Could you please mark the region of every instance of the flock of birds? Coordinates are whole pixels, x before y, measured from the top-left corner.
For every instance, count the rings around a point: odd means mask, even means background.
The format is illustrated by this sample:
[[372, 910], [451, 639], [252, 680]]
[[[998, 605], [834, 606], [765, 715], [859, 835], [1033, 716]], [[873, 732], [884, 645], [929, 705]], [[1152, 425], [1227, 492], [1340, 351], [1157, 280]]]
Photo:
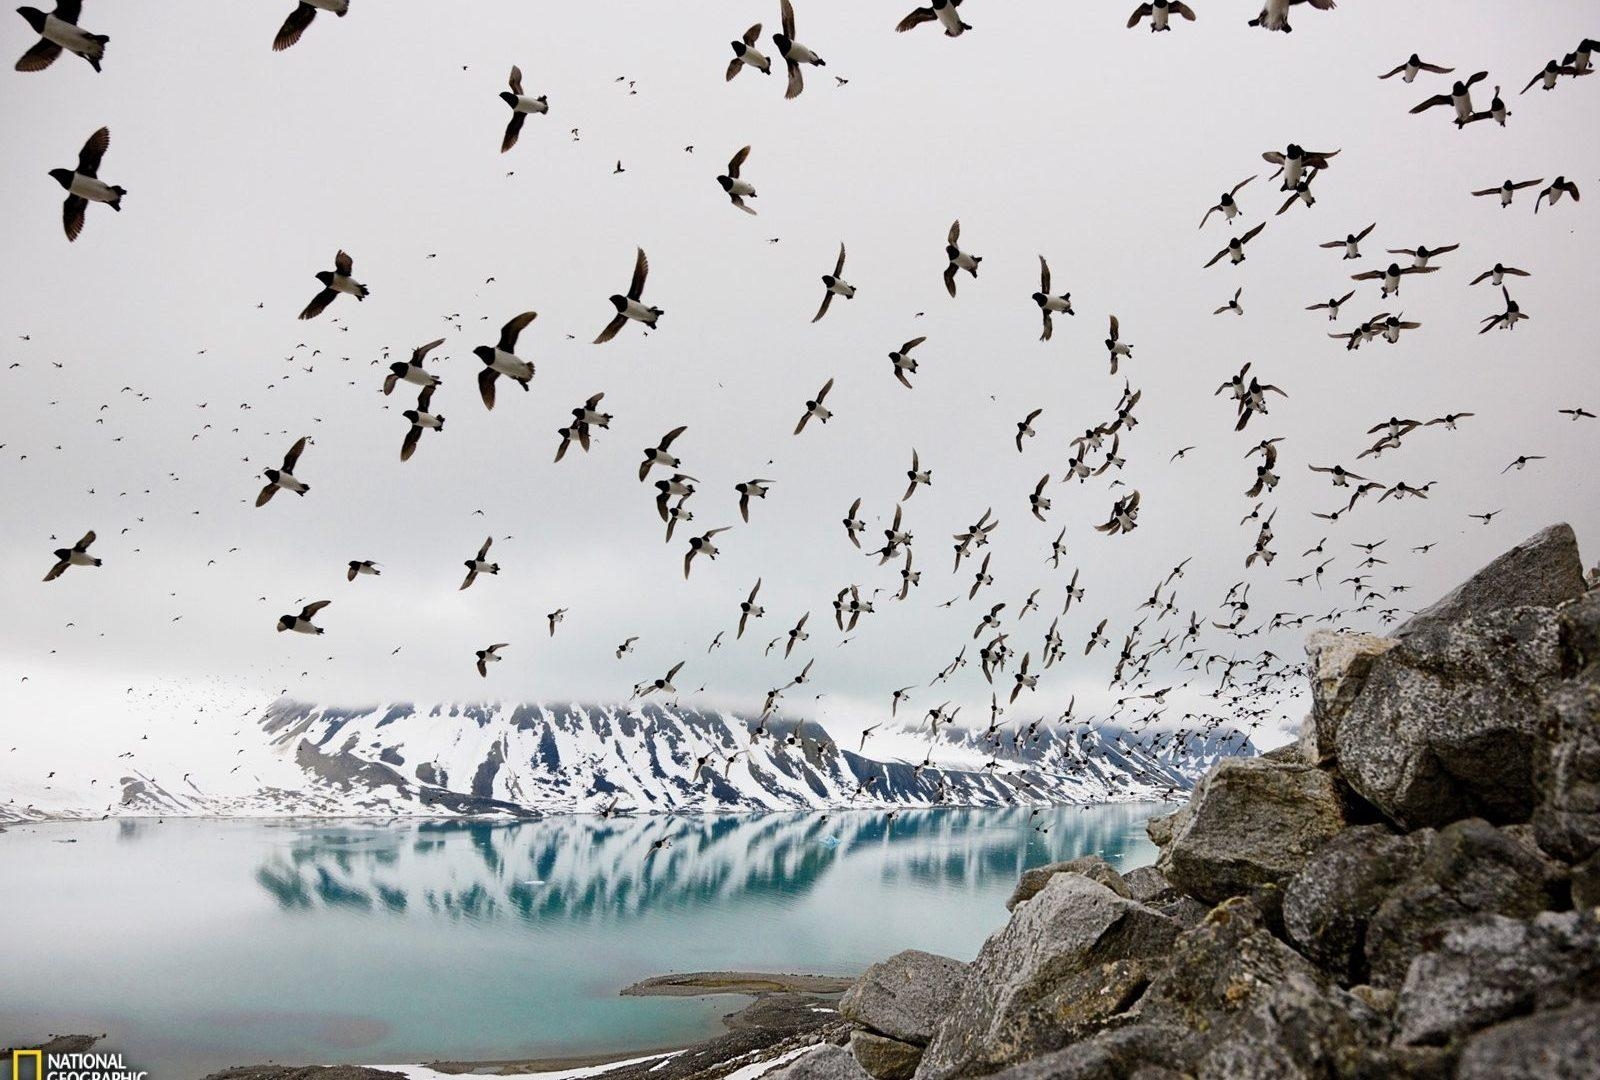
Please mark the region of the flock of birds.
[[[1187, 741], [1226, 731], [1237, 737], [1273, 720], [1300, 691], [1301, 663], [1266, 650], [1239, 657], [1251, 638], [1312, 624], [1340, 627], [1364, 615], [1387, 625], [1400, 619], [1407, 585], [1374, 580], [1391, 551], [1388, 538], [1334, 545], [1326, 538], [1299, 554], [1294, 585], [1351, 585], [1353, 602], [1318, 612], [1253, 609], [1250, 580], [1239, 580], [1213, 605], [1178, 598], [1187, 559], [1150, 579], [1150, 592], [1127, 625], [1113, 629], [1108, 615], [1068, 636], [1073, 609], [1084, 602], [1083, 568], [1065, 571], [1066, 527], [1040, 547], [1040, 564], [1053, 575], [1018, 599], [992, 600], [996, 582], [987, 548], [1003, 517], [990, 505], [949, 540], [958, 595], [941, 606], [974, 605], [970, 636], [919, 681], [886, 694], [884, 719], [864, 729], [857, 750], [922, 687], [940, 686], [974, 661], [989, 687], [988, 767], [1027, 785], [1016, 759], [1047, 725], [1114, 724], [1124, 750], [1181, 753]], [[1121, 370], [1135, 355], [1116, 314], [1109, 314], [1104, 342], [1110, 375], [1124, 381], [1116, 407], [1064, 444], [1064, 463], [1007, 500], [1020, 512], [1048, 524], [1056, 484], [1083, 485], [1110, 472], [1109, 505], [1095, 530], [1112, 538], [1138, 529], [1142, 495], [1119, 480], [1144, 392]], [[834, 543], [850, 546], [870, 567], [889, 567], [886, 587], [847, 583], [831, 596], [832, 620], [843, 644], [878, 604], [909, 601], [933, 560], [910, 530], [911, 503], [935, 471], [915, 447], [909, 449], [905, 489], [876, 540], [857, 499], [843, 513]], [[1422, 323], [1390, 308], [1408, 278], [1437, 273], [1459, 243], [1391, 248], [1371, 264], [1362, 248], [1375, 224], [1319, 244], [1362, 267], [1348, 276], [1357, 286], [1307, 307], [1337, 322], [1363, 283], [1374, 285], [1380, 309], [1331, 336], [1353, 351], [1380, 339], [1393, 344]], [[643, 447], [637, 478], [652, 499], [668, 544], [682, 531], [682, 576], [716, 559], [728, 525], [694, 526], [701, 482], [673, 447], [688, 427], [677, 424]], [[1452, 431], [1475, 414], [1461, 410], [1436, 417], [1381, 419], [1365, 433], [1375, 439], [1354, 458], [1373, 464], [1305, 463], [1337, 489], [1338, 505], [1314, 517], [1335, 523], [1369, 502], [1428, 498], [1435, 483], [1373, 480], [1377, 460], [1428, 430]], [[1006, 716], [1071, 656], [1106, 655], [1116, 704], [1105, 717], [1078, 717], [1072, 704], [1055, 716]], [[779, 0], [780, 31], [770, 36], [774, 56], [764, 54], [759, 22], [734, 40], [725, 79], [785, 66], [787, 99], [803, 94], [805, 69], [826, 66], [819, 52], [798, 40], [791, 0]], [[446, 419], [433, 405], [442, 380], [426, 363], [442, 337], [388, 363], [380, 392], [416, 392], [399, 449], [402, 462], [443, 434]], [[80, 0], [59, 0], [52, 12], [18, 9], [39, 39], [16, 64], [18, 71], [43, 71], [65, 50], [100, 70], [109, 40], [80, 26]], [[101, 178], [111, 134], [102, 126], [86, 140], [74, 166], [49, 172], [66, 192], [62, 221], [69, 242], [80, 236], [90, 202], [120, 211], [126, 190]], [[1267, 435], [1249, 449], [1251, 509], [1239, 523], [1255, 533], [1241, 560], [1250, 572], [1279, 559], [1271, 500], [1280, 479], [1280, 435]], [[1273, 217], [1315, 206], [1314, 184], [1337, 167], [1340, 150], [1311, 150], [1294, 143], [1261, 154], [1277, 187]], [[502, 377], [529, 392], [536, 364], [518, 351], [520, 335], [538, 316], [530, 309], [507, 319], [495, 340], [474, 346], [480, 402], [493, 410]], [[607, 298], [614, 313], [592, 340], [600, 346], [627, 330], [656, 331], [665, 312], [644, 299], [651, 262], [640, 247], [625, 291]], [[1511, 115], [1497, 88], [1483, 111], [1471, 93], [1489, 74], [1480, 70], [1416, 104], [1413, 114], [1447, 107], [1458, 129], [1485, 121], [1504, 126]], [[1230, 404], [1234, 431], [1265, 425], [1273, 398], [1289, 395], [1245, 364], [1215, 391]], [[298, 318], [316, 320], [337, 304], [342, 312], [370, 295], [349, 254], [340, 249]], [[1470, 193], [1511, 208], [1519, 191], [1537, 187], [1532, 213], [1581, 199], [1575, 180], [1515, 179]], [[1503, 308], [1484, 316], [1480, 332], [1514, 329], [1529, 317], [1508, 289], [1533, 271], [1496, 263], [1469, 281], [1501, 290]], [[300, 436], [265, 477], [254, 506], [265, 509], [280, 492], [307, 497], [312, 487], [300, 470], [311, 440]], [[511, 111], [500, 151], [513, 150], [529, 117], [550, 115], [549, 95], [529, 96], [519, 67], [513, 67], [501, 98]], [[1554, 90], [1592, 75], [1595, 40], [1585, 39], [1531, 78], [1521, 92]], [[558, 431], [555, 462], [612, 426], [600, 392], [584, 401]], [[294, 46], [324, 12], [345, 17], [349, 0], [303, 0], [293, 8], [271, 46], [280, 51]], [[934, 25], [953, 39], [969, 31], [962, 0], [936, 0], [901, 19], [898, 32]], [[959, 219], [945, 233], [943, 285], [954, 299], [962, 276], [977, 279], [984, 258], [963, 245]], [[709, 642], [708, 653], [740, 639], [766, 615], [759, 578], [728, 611], [729, 627]], [[754, 216], [758, 192], [746, 173], [752, 147], [744, 145], [715, 179], [735, 208]], [[1051, 340], [1056, 318], [1076, 316], [1070, 292], [1054, 292], [1049, 262], [1040, 254], [1037, 304], [1043, 341]], [[751, 739], [778, 738], [767, 726], [792, 691], [812, 683], [813, 654], [793, 675], [769, 691], [751, 726]], [[1181, 0], [1153, 0], [1136, 6], [1126, 25], [1164, 33], [1197, 13]], [[73, 546], [57, 548], [45, 582], [100, 566], [93, 529]], [[833, 421], [831, 377], [793, 411], [795, 438]], [[1240, 193], [1262, 177], [1256, 172], [1222, 193], [1199, 221], [1235, 229], [1245, 215]], [[1287, 33], [1295, 6], [1329, 12], [1334, 0], [1268, 0], [1249, 25]], [[841, 242], [812, 323], [858, 294], [845, 276], [847, 250]], [[1204, 266], [1240, 265], [1272, 217], [1232, 234]], [[319, 598], [279, 617], [277, 631], [321, 636], [319, 616], [333, 601]], [[888, 353], [889, 374], [909, 391], [917, 386], [919, 335]], [[811, 639], [812, 611], [805, 611], [764, 646], [787, 659]], [[634, 685], [634, 698], [674, 697], [688, 658]], [[734, 485], [742, 523], [769, 497], [776, 481], [756, 476]], [[490, 536], [465, 563], [462, 591], [499, 572]], [[1412, 55], [1378, 78], [1413, 81], [1455, 71]], [[947, 701], [928, 707], [918, 726], [933, 741], [962, 709]], [[1041, 431], [1042, 406], [1018, 419], [1008, 437], [1019, 454]], [[485, 679], [513, 645], [496, 641], [467, 659]], [[1169, 716], [1167, 697], [1210, 697], [1210, 706]], [[382, 575], [379, 562], [359, 557], [348, 562], [347, 580]], [[1362, 555], [1349, 574], [1328, 573], [1348, 544]], [[1214, 314], [1244, 316], [1241, 286]], [[1595, 413], [1578, 405], [1560, 411], [1570, 421], [1593, 421]], [[544, 617], [552, 638], [570, 609], [559, 608]], [[1544, 454], [1521, 454], [1504, 471], [1544, 461]], [[613, 651], [620, 662], [641, 638], [630, 634]], [[714, 765], [718, 750], [697, 758], [696, 779]], [[803, 749], [803, 722], [781, 738]], [[1429, 541], [1410, 550], [1424, 556], [1436, 545]], [[1472, 515], [1487, 524], [1500, 512]]]

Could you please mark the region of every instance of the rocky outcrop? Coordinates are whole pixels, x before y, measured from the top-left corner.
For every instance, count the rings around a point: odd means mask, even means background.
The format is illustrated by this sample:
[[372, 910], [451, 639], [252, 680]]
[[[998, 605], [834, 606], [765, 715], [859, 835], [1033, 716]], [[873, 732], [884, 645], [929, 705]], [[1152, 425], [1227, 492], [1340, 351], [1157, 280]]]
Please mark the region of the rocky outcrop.
[[880, 1080], [901, 1079], [914, 1060], [914, 1080], [991, 1076], [1008, 1080], [1199, 1080], [1600, 1077], [1600, 643], [1600, 592], [1585, 594], [1573, 532], [1559, 525], [1518, 546], [1389, 637], [1317, 633], [1307, 645], [1313, 705], [1299, 743], [1267, 758], [1219, 762], [1180, 809], [1146, 824], [1161, 853], [1157, 865], [1122, 874], [1093, 856], [1029, 870], [1008, 905], [1013, 913], [970, 965], [907, 953], [871, 970], [846, 998], [853, 1058]]

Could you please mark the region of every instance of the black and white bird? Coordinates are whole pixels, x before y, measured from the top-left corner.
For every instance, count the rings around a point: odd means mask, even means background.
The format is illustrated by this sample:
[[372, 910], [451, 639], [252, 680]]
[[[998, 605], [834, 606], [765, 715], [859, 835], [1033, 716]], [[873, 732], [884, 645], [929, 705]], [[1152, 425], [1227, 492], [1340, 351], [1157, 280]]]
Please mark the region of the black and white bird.
[[1522, 312], [1518, 303], [1510, 297], [1507, 288], [1502, 284], [1502, 291], [1506, 307], [1504, 311], [1487, 317], [1481, 320], [1484, 324], [1480, 329], [1479, 334], [1485, 333], [1497, 327], [1502, 327], [1507, 330], [1513, 330], [1517, 322], [1527, 320], [1530, 316]]
[[1459, 249], [1459, 242], [1430, 249], [1427, 245], [1420, 245], [1414, 249], [1387, 249], [1387, 253], [1392, 255], [1401, 254], [1408, 255], [1413, 258], [1412, 268], [1428, 268], [1431, 260], [1439, 256]]
[[78, 25], [81, 12], [81, 0], [57, 0], [53, 11], [48, 13], [30, 6], [19, 7], [17, 11], [41, 39], [21, 55], [14, 69], [21, 72], [36, 72], [48, 68], [64, 50], [80, 56], [97, 72], [101, 72], [101, 61], [110, 37], [89, 32]]
[[1355, 294], [1353, 289], [1342, 297], [1331, 298], [1326, 301], [1307, 306], [1306, 310], [1311, 311], [1327, 309], [1329, 313], [1329, 321], [1336, 321], [1339, 316], [1339, 309]]
[[1195, 12], [1180, 0], [1149, 0], [1135, 8], [1127, 23], [1127, 28], [1134, 28], [1143, 18], [1151, 19], [1151, 32], [1171, 31], [1172, 27], [1170, 21], [1171, 15], [1177, 15], [1188, 21], [1196, 21]]
[[353, 259], [342, 249], [336, 253], [334, 271], [320, 271], [314, 276], [324, 286], [311, 300], [297, 317], [302, 320], [314, 319], [325, 311], [341, 293], [353, 296], [359, 301], [363, 301], [369, 294], [369, 289], [351, 276], [353, 272]]
[[341, 18], [348, 13], [349, 0], [301, 0], [288, 16], [275, 37], [272, 46], [273, 52], [282, 51], [296, 44], [304, 32], [312, 23], [319, 9], [327, 11]]
[[657, 465], [676, 470], [682, 463], [680, 459], [669, 452], [672, 444], [687, 428], [681, 425], [666, 433], [655, 446], [647, 447], [644, 451], [644, 458], [639, 467], [639, 481], [644, 482], [653, 468]]
[[1509, 267], [1497, 262], [1491, 269], [1482, 272], [1469, 282], [1469, 285], [1476, 285], [1487, 280], [1494, 286], [1498, 287], [1503, 285], [1505, 276], [1530, 277], [1530, 272], [1514, 267]]
[[1471, 95], [1471, 87], [1489, 76], [1487, 71], [1478, 71], [1465, 80], [1458, 80], [1453, 83], [1450, 92], [1431, 96], [1412, 108], [1410, 113], [1418, 114], [1440, 106], [1450, 106], [1454, 112], [1456, 125], [1460, 128], [1473, 121], [1475, 115]]
[[1396, 263], [1392, 263], [1386, 268], [1360, 272], [1350, 275], [1354, 281], [1376, 280], [1381, 282], [1381, 297], [1386, 298], [1399, 292], [1402, 276], [1436, 272], [1439, 268], [1435, 266], [1411, 266], [1402, 268]]
[[731, 44], [734, 55], [726, 70], [725, 81], [731, 81], [746, 65], [767, 75], [771, 75], [771, 60], [755, 47], [762, 29], [762, 23], [756, 23], [747, 30], [740, 40], [734, 40]]
[[500, 650], [509, 647], [509, 643], [494, 643], [483, 649], [476, 651], [476, 667], [480, 676], [486, 678], [488, 673], [487, 664], [501, 662], [503, 658], [499, 653]]
[[925, 23], [937, 21], [943, 29], [944, 36], [954, 38], [973, 28], [962, 21], [957, 11], [964, 0], [931, 0], [930, 6], [915, 8], [896, 25], [896, 32], [905, 32]]
[[756, 197], [755, 188], [747, 181], [740, 178], [741, 169], [751, 150], [751, 145], [746, 145], [736, 152], [728, 163], [726, 174], [718, 175], [716, 179], [735, 206], [750, 215], [755, 215], [756, 211], [743, 200]]
[[1574, 202], [1578, 202], [1580, 198], [1579, 189], [1575, 183], [1568, 180], [1563, 175], [1558, 177], [1549, 185], [1540, 191], [1535, 203], [1534, 212], [1538, 212], [1540, 205], [1548, 199], [1549, 204], [1553, 206], [1559, 201], [1564, 194], [1570, 195]]
[[901, 501], [908, 501], [920, 486], [931, 486], [931, 469], [924, 469], [920, 467], [920, 462], [918, 451], [914, 448], [911, 466], [906, 473], [908, 480], [908, 487]]
[[963, 251], [958, 245], [961, 228], [959, 218], [951, 224], [947, 237], [947, 243], [945, 247], [947, 266], [943, 274], [944, 283], [948, 293], [953, 298], [957, 296], [956, 277], [958, 270], [966, 270], [973, 278], [977, 277], [978, 268], [983, 258]]
[[659, 317], [664, 313], [662, 309], [642, 303], [642, 293], [649, 271], [648, 259], [643, 249], [639, 247], [636, 254], [636, 260], [627, 296], [613, 294], [609, 299], [617, 313], [595, 339], [594, 344], [609, 342], [630, 320], [638, 321], [651, 330], [655, 330]]
[[1271, 31], [1292, 32], [1293, 28], [1289, 22], [1289, 14], [1292, 6], [1303, 3], [1309, 3], [1315, 9], [1324, 11], [1333, 9], [1336, 5], [1335, 0], [1265, 0], [1264, 6], [1256, 17], [1249, 20], [1247, 25], [1261, 28]]
[[299, 613], [282, 615], [277, 621], [276, 628], [278, 632], [290, 631], [304, 634], [319, 635], [324, 634], [324, 628], [314, 625], [313, 620], [317, 613], [330, 604], [331, 600], [322, 600], [306, 604]]
[[888, 356], [892, 364], [893, 376], [908, 389], [913, 388], [908, 376], [917, 372], [919, 363], [911, 354], [915, 348], [926, 340], [926, 336], [919, 336], [904, 343], [896, 350], [891, 351]]
[[1518, 182], [1508, 178], [1500, 186], [1472, 191], [1471, 194], [1475, 197], [1499, 196], [1501, 208], [1512, 206], [1515, 191], [1532, 186], [1543, 183], [1545, 178], [1540, 178]]
[[781, 32], [773, 34], [772, 39], [786, 65], [788, 78], [785, 96], [789, 100], [797, 97], [803, 92], [804, 84], [801, 65], [825, 66], [825, 61], [810, 48], [800, 43], [796, 38], [794, 11], [790, 0], [780, 0], [780, 12]]
[[428, 353], [443, 343], [445, 339], [441, 338], [414, 349], [410, 361], [395, 361], [389, 365], [390, 374], [385, 377], [382, 390], [386, 396], [391, 394], [398, 382], [402, 381], [425, 387], [434, 387], [440, 385], [441, 380], [423, 367], [423, 361]]
[[357, 576], [365, 575], [370, 576], [381, 576], [381, 570], [380, 565], [371, 560], [350, 560], [347, 564], [347, 580], [353, 582]]
[[1057, 295], [1051, 294], [1051, 272], [1045, 257], [1040, 255], [1040, 288], [1031, 297], [1041, 310], [1042, 318], [1042, 329], [1040, 340], [1050, 340], [1053, 334], [1052, 315], [1057, 314], [1076, 315], [1072, 308], [1070, 292]]
[[1263, 222], [1256, 225], [1241, 235], [1231, 238], [1227, 245], [1203, 265], [1208, 268], [1214, 265], [1225, 257], [1229, 258], [1231, 264], [1236, 265], [1246, 260], [1245, 245], [1262, 231], [1265, 223]]
[[740, 603], [740, 616], [735, 639], [741, 639], [750, 618], [764, 618], [765, 608], [754, 603], [761, 588], [762, 581], [759, 577], [745, 600]]
[[1323, 152], [1306, 150], [1298, 144], [1289, 143], [1284, 151], [1268, 151], [1261, 154], [1264, 161], [1280, 166], [1273, 178], [1282, 175], [1281, 191], [1292, 191], [1302, 179], [1307, 169], [1327, 170], [1330, 159], [1341, 151]]
[[1347, 260], [1358, 259], [1362, 256], [1359, 247], [1360, 242], [1374, 230], [1376, 223], [1374, 222], [1358, 233], [1348, 233], [1344, 239], [1320, 243], [1318, 246], [1323, 249], [1343, 249], [1342, 259]]
[[52, 581], [59, 577], [71, 566], [98, 567], [102, 565], [101, 559], [88, 555], [88, 548], [95, 542], [96, 534], [94, 530], [89, 530], [73, 547], [56, 549], [52, 552], [57, 560], [42, 580], [46, 582]]
[[420, 392], [415, 408], [406, 410], [401, 414], [409, 421], [411, 426], [404, 437], [400, 453], [402, 462], [410, 460], [425, 429], [442, 431], [445, 421], [445, 416], [430, 412], [431, 400], [435, 387], [430, 385], [424, 387]]
[[1416, 53], [1412, 53], [1405, 62], [1377, 77], [1381, 79], [1389, 79], [1396, 75], [1401, 75], [1404, 83], [1411, 83], [1422, 70], [1438, 74], [1444, 74], [1454, 72], [1454, 68], [1435, 65], [1421, 60]]
[[714, 560], [719, 553], [719, 549], [714, 544], [713, 539], [715, 535], [730, 528], [725, 526], [712, 529], [690, 539], [688, 549], [684, 557], [683, 570], [685, 579], [688, 579], [693, 561], [698, 554], [709, 560]]
[[486, 408], [493, 410], [496, 397], [496, 381], [502, 374], [518, 383], [525, 392], [531, 389], [531, 380], [536, 372], [534, 364], [517, 356], [515, 351], [520, 334], [538, 316], [536, 311], [525, 311], [515, 316], [505, 324], [495, 345], [481, 345], [474, 348], [473, 353], [484, 364], [477, 377], [480, 396]]
[[825, 407], [824, 402], [834, 383], [834, 378], [829, 378], [813, 399], [807, 399], [805, 411], [794, 429], [794, 434], [799, 435], [811, 419], [815, 418], [821, 423], [825, 424], [833, 415], [831, 411]]
[[88, 202], [104, 203], [120, 213], [121, 200], [127, 191], [121, 186], [108, 184], [98, 178], [98, 170], [109, 145], [109, 129], [103, 126], [91, 135], [80, 151], [75, 169], [59, 168], [50, 170], [49, 174], [67, 193], [63, 206], [63, 222], [68, 241], [75, 241], [82, 231]]
[[509, 151], [517, 142], [527, 116], [531, 114], [548, 114], [547, 94], [532, 98], [524, 93], [521, 68], [515, 65], [511, 68], [508, 82], [510, 89], [498, 95], [512, 110], [502, 141], [501, 154]]
[[1581, 74], [1576, 68], [1564, 65], [1559, 60], [1551, 59], [1525, 86], [1519, 95], [1524, 94], [1536, 84], [1542, 84], [1542, 89], [1546, 91], [1552, 90], [1556, 87], [1559, 77], [1563, 75], [1576, 76]]
[[1235, 197], [1240, 190], [1256, 178], [1258, 174], [1252, 174], [1229, 190], [1221, 194], [1217, 203], [1205, 212], [1199, 227], [1203, 228], [1212, 213], [1220, 212], [1226, 222], [1230, 223], [1242, 212], [1236, 201]]
[[492, 536], [486, 538], [475, 557], [465, 560], [464, 564], [467, 568], [467, 572], [458, 590], [465, 590], [473, 584], [479, 574], [499, 575], [500, 567], [498, 563], [488, 561], [488, 554], [493, 542]]
[[1104, 342], [1108, 352], [1111, 374], [1117, 374], [1120, 359], [1124, 358], [1131, 359], [1133, 346], [1120, 340], [1120, 325], [1117, 315], [1109, 315], [1108, 335]]
[[280, 490], [289, 490], [303, 497], [308, 491], [309, 486], [294, 476], [293, 471], [308, 442], [308, 437], [302, 436], [293, 445], [284, 457], [281, 469], [268, 468], [262, 471], [268, 482], [260, 491], [255, 502], [256, 507], [264, 506]]
[[739, 510], [742, 520], [748, 524], [750, 500], [754, 498], [765, 499], [773, 481], [768, 479], [758, 478], [740, 482], [735, 485], [735, 489], [739, 496]]
[[1222, 306], [1214, 310], [1214, 315], [1218, 315], [1230, 312], [1242, 316], [1244, 311], [1239, 301], [1242, 294], [1242, 285], [1235, 292], [1232, 298]]
[[824, 274], [821, 279], [825, 287], [824, 296], [812, 322], [817, 322], [826, 314], [835, 294], [847, 299], [853, 299], [856, 293], [856, 287], [842, 279], [842, 273], [846, 256], [845, 244], [841, 243], [835, 267], [831, 274]]

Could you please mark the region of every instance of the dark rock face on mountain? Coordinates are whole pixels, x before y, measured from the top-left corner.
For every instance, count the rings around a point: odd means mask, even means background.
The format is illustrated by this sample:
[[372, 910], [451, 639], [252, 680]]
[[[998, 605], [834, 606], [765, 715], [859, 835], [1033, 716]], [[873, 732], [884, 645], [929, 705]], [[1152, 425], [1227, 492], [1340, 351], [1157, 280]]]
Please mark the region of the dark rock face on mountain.
[[1011, 917], [970, 964], [906, 953], [872, 969], [846, 997], [852, 1054], [832, 1047], [770, 1075], [785, 1079], [824, 1075], [925, 1080], [1138, 1080], [1600, 1078], [1600, 589], [1586, 593], [1573, 531], [1558, 525], [1516, 547], [1388, 638], [1320, 633], [1307, 644], [1314, 704], [1299, 743], [1266, 759], [1220, 761], [1197, 786], [1186, 806], [1147, 827], [1162, 853], [1157, 865], [1122, 874], [1092, 856], [1029, 871], [1011, 899]]

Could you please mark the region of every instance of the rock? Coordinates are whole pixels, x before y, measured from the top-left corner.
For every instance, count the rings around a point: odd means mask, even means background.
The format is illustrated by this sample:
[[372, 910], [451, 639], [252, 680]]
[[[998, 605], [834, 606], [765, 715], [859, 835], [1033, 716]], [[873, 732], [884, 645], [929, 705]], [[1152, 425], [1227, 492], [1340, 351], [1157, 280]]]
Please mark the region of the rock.
[[1149, 905], [1160, 914], [1175, 921], [1184, 930], [1190, 929], [1199, 924], [1211, 910], [1210, 906], [1174, 890], [1175, 896], [1169, 900], [1153, 902]]
[[1391, 891], [1372, 915], [1366, 932], [1365, 955], [1374, 985], [1397, 986], [1403, 982], [1412, 960], [1427, 949], [1441, 923], [1488, 911], [1513, 918], [1529, 918], [1561, 902], [1565, 872], [1529, 842], [1479, 819], [1467, 819], [1442, 828], [1432, 837], [1412, 872]]
[[1129, 897], [1142, 903], [1151, 904], [1163, 903], [1175, 899], [1181, 894], [1155, 866], [1143, 866], [1131, 870], [1121, 876]]
[[1263, 760], [1282, 763], [1295, 764], [1307, 764], [1311, 763], [1302, 755], [1300, 747], [1293, 741], [1264, 752], [1259, 755]]
[[1600, 851], [1582, 862], [1572, 867], [1570, 873], [1570, 882], [1571, 896], [1574, 906], [1580, 908], [1600, 908]]
[[1534, 783], [1540, 798], [1532, 818], [1539, 843], [1545, 850], [1569, 862], [1579, 862], [1600, 851], [1600, 675], [1594, 669], [1564, 685], [1549, 697], [1540, 731], [1534, 769]]
[[1227, 1034], [1213, 1042], [1197, 1070], [1200, 1080], [1233, 1080], [1240, 1077], [1271, 1077], [1280, 1080], [1315, 1080], [1337, 1074], [1337, 1064], [1359, 1047], [1377, 1049], [1387, 1042], [1388, 1022], [1358, 998], [1328, 985], [1325, 980], [1297, 971], [1289, 971], [1282, 981], [1255, 995], [1252, 1005]]
[[1169, 814], [1147, 819], [1145, 828], [1148, 836], [1158, 847], [1165, 847], [1169, 844], [1176, 829], [1188, 816], [1188, 803], [1184, 806]]
[[1360, 693], [1373, 662], [1396, 644], [1394, 639], [1367, 634], [1324, 631], [1312, 632], [1306, 643], [1313, 707], [1301, 728], [1299, 746], [1304, 762], [1323, 766], [1336, 759], [1335, 732], [1344, 713]]
[[843, 1017], [882, 1035], [923, 1047], [930, 1041], [937, 1026], [949, 1013], [959, 998], [968, 965], [960, 961], [917, 950], [906, 950], [870, 967], [842, 997], [838, 1010]]
[[1377, 987], [1367, 984], [1358, 984], [1350, 988], [1350, 993], [1361, 1000], [1370, 1008], [1379, 1013], [1387, 1015], [1393, 1013], [1398, 995], [1396, 990]]
[[1582, 565], [1574, 531], [1564, 523], [1546, 528], [1500, 556], [1439, 601], [1413, 616], [1394, 633], [1397, 638], [1425, 639], [1437, 631], [1446, 630], [1462, 619], [1479, 617], [1521, 606], [1554, 608], [1585, 593]]
[[923, 1054], [922, 1047], [874, 1034], [858, 1028], [850, 1035], [850, 1049], [860, 1067], [875, 1080], [908, 1080], [914, 1074]]
[[1120, 896], [1128, 897], [1130, 893], [1119, 872], [1100, 856], [1089, 855], [1024, 871], [1006, 905], [1008, 911], [1036, 895], [1054, 875], [1062, 873], [1077, 873], [1101, 883]]
[[843, 1047], [831, 1045], [822, 1045], [777, 1070], [764, 1074], [764, 1080], [869, 1080], [869, 1076], [857, 1062], [851, 1051]]
[[1429, 631], [1425, 649], [1407, 639], [1374, 659], [1362, 690], [1342, 716], [1333, 737], [1341, 773], [1356, 792], [1405, 830], [1442, 825], [1465, 817], [1480, 816], [1499, 823], [1528, 820], [1536, 801], [1533, 785], [1533, 752], [1543, 698], [1558, 682], [1564, 669], [1559, 616], [1548, 608], [1522, 607], [1469, 618]]
[[1174, 922], [1078, 873], [1054, 874], [1036, 896], [1016, 908], [1007, 924], [987, 940], [969, 967], [960, 997], [931, 1040], [918, 1072], [919, 1080], [933, 1080], [987, 1073], [1011, 1063], [1058, 1048], [1127, 1008], [1148, 979], [1145, 961], [1167, 954], [1180, 929]]
[[1419, 863], [1432, 836], [1431, 830], [1401, 836], [1380, 825], [1347, 828], [1322, 848], [1286, 886], [1282, 919], [1288, 939], [1319, 967], [1341, 981], [1359, 982], [1367, 976], [1363, 948], [1369, 919], [1397, 885], [1407, 878]]
[[1195, 1033], [1181, 1028], [1142, 1023], [1102, 1032], [1060, 1051], [1043, 1056], [994, 1074], [991, 1080], [1179, 1080], [1189, 1074], [1199, 1057], [1201, 1042]]
[[1312, 767], [1236, 758], [1219, 762], [1198, 784], [1183, 820], [1179, 822], [1156, 865], [1174, 885], [1200, 900], [1214, 903], [1261, 884], [1286, 882], [1317, 849], [1347, 825], [1346, 809], [1331, 775]]
[[1600, 1004], [1586, 1003], [1538, 1013], [1487, 1028], [1468, 1038], [1461, 1054], [1457, 1074], [1458, 1080], [1595, 1080], [1600, 1077]]
[[1591, 910], [1541, 914], [1526, 922], [1495, 914], [1476, 915], [1445, 928], [1437, 949], [1416, 957], [1401, 988], [1396, 1011], [1397, 1039], [1401, 1044], [1439, 1044], [1470, 1031], [1524, 1013], [1600, 998], [1600, 915]]

